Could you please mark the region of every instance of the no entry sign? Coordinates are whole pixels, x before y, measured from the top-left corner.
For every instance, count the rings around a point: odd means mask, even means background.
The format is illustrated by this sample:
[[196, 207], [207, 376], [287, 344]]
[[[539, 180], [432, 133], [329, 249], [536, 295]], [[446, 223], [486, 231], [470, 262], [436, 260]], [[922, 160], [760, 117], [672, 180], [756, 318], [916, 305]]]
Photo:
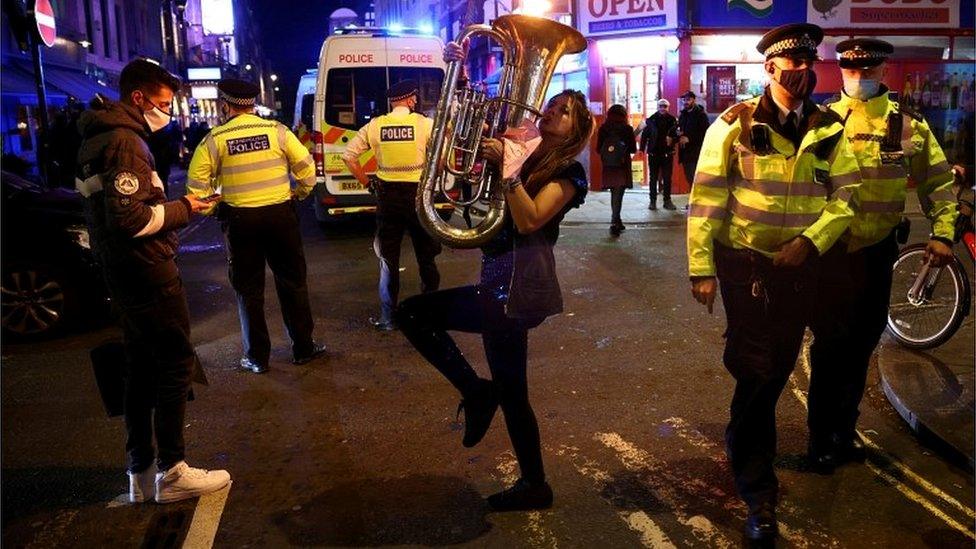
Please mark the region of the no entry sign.
[[38, 32], [45, 45], [49, 47], [53, 46], [57, 36], [55, 19], [52, 7], [49, 0], [36, 0], [35, 7], [35, 18]]

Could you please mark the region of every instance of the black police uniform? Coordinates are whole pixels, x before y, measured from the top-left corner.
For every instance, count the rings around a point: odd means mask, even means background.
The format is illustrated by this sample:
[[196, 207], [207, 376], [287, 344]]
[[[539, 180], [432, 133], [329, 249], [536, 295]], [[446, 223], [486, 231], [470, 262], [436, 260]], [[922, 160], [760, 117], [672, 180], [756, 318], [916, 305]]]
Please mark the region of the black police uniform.
[[[123, 330], [127, 359], [124, 404], [129, 472], [140, 473], [149, 468], [158, 456], [159, 470], [167, 469], [184, 459], [183, 427], [188, 393], [197, 362], [190, 338], [190, 323], [186, 296], [175, 260], [178, 247], [177, 229], [187, 224], [192, 212], [187, 199], [167, 201], [160, 181], [155, 175], [153, 158], [146, 142], [149, 130], [142, 113], [137, 107], [96, 97], [90, 110], [84, 112], [79, 121], [79, 129], [83, 137], [78, 159], [78, 189], [85, 196], [93, 247], [101, 263]], [[154, 434], [159, 454], [152, 445]]]
[[[439, 289], [440, 275], [434, 259], [442, 250], [442, 245], [428, 234], [419, 221], [415, 203], [418, 184], [400, 181], [386, 181], [374, 177], [377, 200], [375, 251], [380, 260], [380, 278], [379, 287], [381, 302], [381, 317], [372, 321], [378, 329], [385, 330], [393, 328], [392, 315], [397, 305], [400, 285], [399, 264], [402, 239], [405, 233], [410, 235], [418, 265], [422, 294]], [[418, 93], [417, 84], [414, 80], [404, 80], [388, 89], [387, 97], [392, 101], [402, 100]]]

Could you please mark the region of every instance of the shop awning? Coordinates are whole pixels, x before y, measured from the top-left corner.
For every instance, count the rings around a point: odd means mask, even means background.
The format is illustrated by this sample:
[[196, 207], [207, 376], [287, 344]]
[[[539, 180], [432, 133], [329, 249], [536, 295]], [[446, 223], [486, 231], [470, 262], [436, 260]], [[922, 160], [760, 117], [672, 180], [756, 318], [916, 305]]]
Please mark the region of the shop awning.
[[36, 94], [36, 89], [33, 74], [25, 71], [13, 65], [4, 64], [2, 68], [3, 72], [0, 82], [0, 89], [3, 95], [32, 95]]
[[86, 103], [93, 98], [96, 93], [100, 94], [112, 100], [118, 100], [118, 94], [115, 90], [99, 84], [82, 72], [50, 66], [43, 69], [46, 83], [81, 101]]

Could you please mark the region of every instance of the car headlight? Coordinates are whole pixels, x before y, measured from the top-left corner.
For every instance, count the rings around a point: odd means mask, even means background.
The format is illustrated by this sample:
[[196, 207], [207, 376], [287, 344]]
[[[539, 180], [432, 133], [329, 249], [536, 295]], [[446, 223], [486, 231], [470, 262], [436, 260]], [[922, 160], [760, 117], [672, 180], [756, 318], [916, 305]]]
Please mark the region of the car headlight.
[[66, 227], [65, 230], [73, 241], [83, 249], [90, 250], [91, 248], [88, 228], [84, 225], [74, 225]]

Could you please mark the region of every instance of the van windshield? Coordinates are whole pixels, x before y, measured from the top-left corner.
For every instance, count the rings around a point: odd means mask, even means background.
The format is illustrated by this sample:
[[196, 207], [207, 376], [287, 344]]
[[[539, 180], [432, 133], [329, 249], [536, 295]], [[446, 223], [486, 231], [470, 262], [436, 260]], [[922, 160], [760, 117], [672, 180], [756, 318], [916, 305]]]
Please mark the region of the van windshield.
[[383, 67], [331, 68], [328, 73], [325, 97], [325, 122], [330, 125], [357, 130], [374, 118], [389, 111], [386, 92], [390, 84], [406, 79], [418, 80], [420, 95], [417, 111], [432, 116], [438, 99], [444, 72], [439, 68]]

